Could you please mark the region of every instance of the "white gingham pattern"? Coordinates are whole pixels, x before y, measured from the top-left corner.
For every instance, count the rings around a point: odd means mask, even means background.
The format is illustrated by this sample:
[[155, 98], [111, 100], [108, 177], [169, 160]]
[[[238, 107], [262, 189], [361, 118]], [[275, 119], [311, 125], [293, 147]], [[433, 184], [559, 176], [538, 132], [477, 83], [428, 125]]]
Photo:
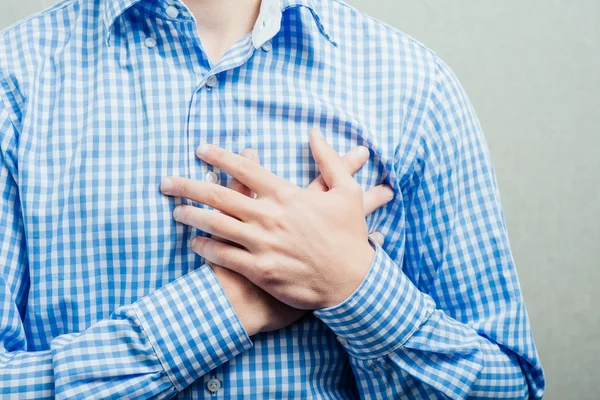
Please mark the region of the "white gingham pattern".
[[[179, 0], [67, 0], [0, 33], [0, 392], [2, 398], [177, 398], [371, 399], [404, 398], [541, 398], [545, 386], [510, 250], [490, 156], [473, 109], [455, 76], [433, 53], [414, 40], [336, 0], [284, 0], [281, 4], [281, 28], [273, 30], [272, 49], [260, 47], [261, 34], [245, 36], [216, 66], [205, 58], [191, 15]], [[194, 150], [205, 141], [238, 152], [248, 147], [258, 150], [264, 167], [302, 187], [319, 174], [308, 148], [308, 130], [317, 125], [341, 154], [360, 144], [370, 147], [372, 157], [355, 177], [365, 189], [386, 181], [396, 190], [395, 200], [367, 218], [370, 231], [380, 230], [386, 237], [364, 282], [344, 304], [318, 311], [281, 331], [248, 337], [210, 268], [188, 249], [188, 240], [199, 232], [173, 222], [171, 212], [179, 201], [159, 194], [160, 179], [171, 174], [201, 180], [209, 170], [217, 173], [219, 184], [229, 185], [231, 178], [196, 159]], [[206, 386], [210, 378], [220, 379], [221, 387], [213, 396]], [[175, 19], [165, 13], [170, 3], [181, 12]], [[203, 86], [211, 74], [218, 78], [214, 87]], [[265, 18], [280, 17], [271, 7]], [[155, 46], [145, 46], [147, 37], [155, 39]]]

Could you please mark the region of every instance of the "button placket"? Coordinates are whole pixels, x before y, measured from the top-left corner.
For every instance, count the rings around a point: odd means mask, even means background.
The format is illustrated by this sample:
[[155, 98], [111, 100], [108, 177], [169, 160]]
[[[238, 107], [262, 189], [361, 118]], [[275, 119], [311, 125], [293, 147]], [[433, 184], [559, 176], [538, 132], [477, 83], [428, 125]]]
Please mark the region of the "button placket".
[[208, 77], [205, 84], [208, 88], [213, 88], [218, 85], [218, 80], [216, 76], [214, 75], [212, 75]]
[[217, 173], [211, 170], [210, 170], [206, 172], [204, 176], [204, 180], [208, 183], [210, 183], [217, 184], [219, 181], [219, 177]]

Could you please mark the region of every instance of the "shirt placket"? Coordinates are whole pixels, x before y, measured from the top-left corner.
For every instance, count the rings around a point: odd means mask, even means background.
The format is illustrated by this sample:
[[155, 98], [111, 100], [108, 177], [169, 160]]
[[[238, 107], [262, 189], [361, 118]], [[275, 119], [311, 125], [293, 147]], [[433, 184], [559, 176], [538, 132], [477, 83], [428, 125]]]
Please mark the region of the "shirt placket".
[[[206, 143], [225, 148], [231, 148], [230, 142], [234, 139], [222, 126], [228, 113], [226, 96], [231, 87], [232, 83], [227, 80], [227, 71], [242, 66], [254, 54], [249, 35], [236, 43], [232, 49], [227, 52], [219, 62], [208, 70], [202, 71], [196, 75], [196, 88], [192, 96], [190, 104], [188, 123], [188, 148], [190, 179], [203, 181], [215, 184], [225, 184], [228, 180], [226, 175], [216, 167], [201, 161], [195, 155], [197, 147], [201, 144]], [[200, 204], [193, 204], [200, 207], [205, 207]]]

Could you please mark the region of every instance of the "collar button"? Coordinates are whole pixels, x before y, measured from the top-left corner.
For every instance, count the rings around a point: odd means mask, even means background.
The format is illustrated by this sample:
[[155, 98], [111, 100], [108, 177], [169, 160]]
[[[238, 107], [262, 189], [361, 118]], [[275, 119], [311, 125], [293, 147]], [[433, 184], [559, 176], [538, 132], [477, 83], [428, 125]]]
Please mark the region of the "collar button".
[[272, 49], [272, 43], [269, 41], [267, 41], [261, 46], [262, 50], [266, 52], [270, 52]]

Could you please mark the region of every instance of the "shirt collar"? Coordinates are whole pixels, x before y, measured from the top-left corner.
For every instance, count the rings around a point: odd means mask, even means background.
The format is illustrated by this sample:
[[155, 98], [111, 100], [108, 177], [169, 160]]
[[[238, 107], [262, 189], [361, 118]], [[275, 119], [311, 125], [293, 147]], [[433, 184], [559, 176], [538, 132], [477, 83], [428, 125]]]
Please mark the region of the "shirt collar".
[[[311, 13], [322, 35], [335, 46], [337, 46], [326, 31], [318, 14], [316, 9], [314, 0], [262, 0], [260, 12], [252, 33], [252, 41], [255, 48], [258, 48], [271, 39], [280, 31], [281, 27], [282, 14], [286, 9], [294, 7], [306, 7]], [[101, 9], [101, 13], [106, 34], [106, 42], [110, 44], [110, 37], [113, 25], [118, 18], [130, 8], [139, 2], [145, 0], [102, 0]]]

